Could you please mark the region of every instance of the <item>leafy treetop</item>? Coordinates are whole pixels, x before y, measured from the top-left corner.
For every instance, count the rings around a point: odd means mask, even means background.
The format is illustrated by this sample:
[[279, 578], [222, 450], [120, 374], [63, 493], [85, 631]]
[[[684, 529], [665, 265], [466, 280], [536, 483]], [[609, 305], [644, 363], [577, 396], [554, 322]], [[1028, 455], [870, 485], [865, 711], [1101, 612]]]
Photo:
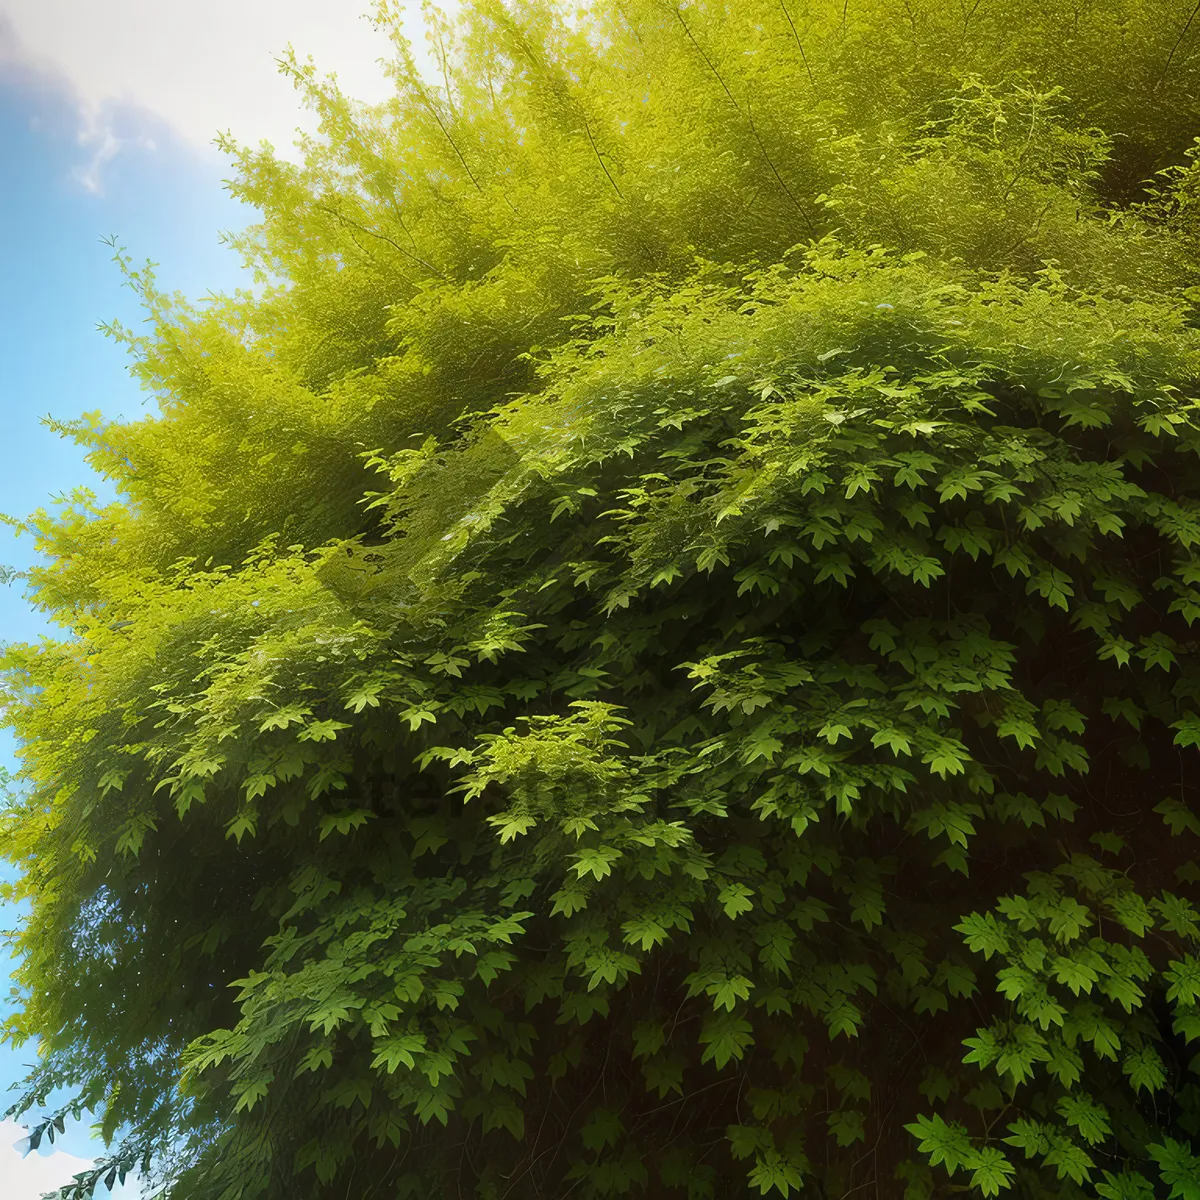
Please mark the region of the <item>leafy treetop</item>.
[[34, 1143], [93, 1110], [112, 1153], [61, 1192], [75, 1200], [137, 1167], [176, 1200], [366, 1197], [688, 1196], [982, 1193], [1133, 1200], [1200, 1196], [1200, 1095], [1190, 1043], [1200, 1035], [1197, 748], [1200, 743], [1200, 528], [1195, 131], [1200, 127], [1200, 27], [1176, 0], [1100, 0], [1093, 4], [621, 0], [571, 14], [545, 4], [475, 0], [456, 21], [425, 13], [442, 82], [419, 76], [391, 4], [378, 7], [396, 95], [378, 108], [359, 107], [295, 57], [283, 64], [322, 121], [300, 167], [230, 141], [235, 192], [263, 216], [236, 244], [261, 288], [191, 306], [117, 253], [151, 320], [145, 336], [111, 325], [160, 410], [143, 421], [68, 426], [122, 497], [103, 508], [85, 491], [25, 522], [45, 556], [28, 583], [63, 636], [6, 651], [5, 716], [23, 744], [22, 785], [4, 812], [5, 854], [22, 869], [21, 1006], [8, 1031], [42, 1053], [13, 1112], [35, 1114]]

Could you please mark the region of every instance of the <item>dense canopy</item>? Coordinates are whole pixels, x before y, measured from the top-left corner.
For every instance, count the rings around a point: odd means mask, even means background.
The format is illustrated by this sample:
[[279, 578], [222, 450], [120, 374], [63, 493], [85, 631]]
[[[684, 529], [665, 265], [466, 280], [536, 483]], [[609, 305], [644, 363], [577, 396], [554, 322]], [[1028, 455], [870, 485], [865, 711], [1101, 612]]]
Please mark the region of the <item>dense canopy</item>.
[[601, 0], [579, 13], [543, 3], [472, 0], [454, 21], [426, 13], [440, 80], [418, 74], [390, 3], [376, 13], [396, 95], [366, 109], [295, 58], [285, 65], [323, 124], [299, 166], [228, 140], [236, 193], [262, 215], [234, 244], [260, 274], [256, 291], [191, 306], [118, 254], [151, 319], [144, 336], [114, 325], [158, 411], [126, 424], [89, 415], [70, 429], [122, 498], [103, 507], [85, 492], [25, 523], [46, 556], [28, 585], [62, 637], [7, 650], [4, 711], [22, 746], [23, 772], [3, 819], [3, 852], [22, 869], [21, 1005], [8, 1031], [41, 1051], [18, 1105], [40, 1141], [85, 1109], [97, 1113], [112, 1153], [63, 1192], [79, 1200], [129, 1168], [162, 1182], [171, 1200], [823, 1196], [1198, 1197], [1199, 1066], [1190, 1043], [1200, 1036], [1200, 553], [1200, 168], [1200, 22], [1191, 0]]

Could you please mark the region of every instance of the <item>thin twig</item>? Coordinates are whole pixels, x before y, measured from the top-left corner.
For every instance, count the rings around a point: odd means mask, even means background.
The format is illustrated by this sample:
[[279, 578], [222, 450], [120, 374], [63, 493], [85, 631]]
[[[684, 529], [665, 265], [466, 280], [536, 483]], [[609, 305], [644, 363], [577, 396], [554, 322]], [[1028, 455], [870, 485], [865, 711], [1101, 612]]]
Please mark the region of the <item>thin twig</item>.
[[784, 14], [796, 43], [812, 88], [816, 93], [816, 86], [813, 74], [796, 27], [784, 0], [779, 0], [781, 8]]
[[444, 273], [418, 255], [407, 250], [386, 235], [359, 224], [346, 216], [338, 210], [322, 204], [318, 203], [313, 206], [318, 210], [338, 220], [349, 227], [385, 242], [406, 257], [442, 279], [447, 279]]
[[751, 131], [762, 155], [780, 186], [802, 217], [810, 235], [815, 237], [816, 232], [814, 224], [806, 209], [802, 206], [787, 186], [774, 164], [759, 134], [747, 107], [747, 111], [744, 115], [741, 108], [718, 70], [692, 33], [679, 8], [675, 6], [672, 10], [688, 38], [720, 85], [730, 102], [738, 113], [747, 117]]
[[1200, 0], [1197, 1], [1169, 53], [1162, 69], [1151, 91], [1156, 92], [1165, 79], [1174, 57], [1196, 17], [1200, 12]]
[[424, 94], [422, 88], [422, 97], [425, 101], [427, 108], [434, 117], [446, 139], [455, 153], [473, 185], [482, 194], [482, 188], [457, 144], [452, 137], [435, 105]]
[[782, 190], [802, 217], [810, 235], [816, 237], [816, 232], [815, 226], [807, 210], [790, 190], [767, 152], [753, 120], [749, 100], [747, 100], [747, 119], [753, 134], [766, 161]]
[[587, 136], [596, 158], [609, 182], [620, 199], [624, 200], [623, 194], [604, 162], [590, 129], [589, 123], [585, 114], [581, 110], [581, 115]]
[[439, 52], [439, 63], [443, 77], [447, 100], [449, 106], [452, 113], [457, 117], [457, 109], [454, 103], [447, 63], [447, 56], [441, 28], [439, 26], [436, 33]]

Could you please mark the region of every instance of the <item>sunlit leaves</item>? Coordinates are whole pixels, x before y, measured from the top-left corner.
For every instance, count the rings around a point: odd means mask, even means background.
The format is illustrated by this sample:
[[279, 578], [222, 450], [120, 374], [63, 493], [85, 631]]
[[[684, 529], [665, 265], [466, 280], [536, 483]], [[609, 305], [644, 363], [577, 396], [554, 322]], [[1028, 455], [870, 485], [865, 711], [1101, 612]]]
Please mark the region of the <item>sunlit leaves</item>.
[[[33, 915], [18, 940], [25, 1002], [9, 1029], [49, 1048], [22, 1105], [78, 1082], [128, 1162], [194, 1141], [195, 1170], [178, 1191], [201, 1200], [368, 1194], [780, 1195], [964, 1189], [985, 1197], [1077, 1189], [1112, 1200], [1191, 1195], [1199, 1106], [1184, 1045], [1200, 1036], [1195, 775], [1200, 526], [1195, 491], [1194, 166], [1188, 158], [1196, 64], [1179, 52], [1165, 78], [1162, 13], [1015, 9], [1007, 1], [905, 21], [878, 4], [660, 6], [634, 0], [562, 21], [551, 6], [468, 6], [466, 37], [434, 19], [439, 82], [415, 77], [399, 45], [386, 106], [359, 110], [294, 58], [284, 64], [323, 120], [297, 165], [238, 149], [234, 188], [264, 215], [240, 247], [281, 286], [189, 310], [119, 257], [151, 318], [145, 337], [119, 330], [161, 411], [138, 423], [85, 418], [72, 432], [125, 498], [106, 510], [81, 493], [27, 522], [44, 559], [28, 580], [65, 640], [9, 649], [7, 709], [27, 762], [4, 832]], [[896, 1126], [917, 1135], [897, 1162]], [[1151, 179], [1132, 199], [1114, 180]]]

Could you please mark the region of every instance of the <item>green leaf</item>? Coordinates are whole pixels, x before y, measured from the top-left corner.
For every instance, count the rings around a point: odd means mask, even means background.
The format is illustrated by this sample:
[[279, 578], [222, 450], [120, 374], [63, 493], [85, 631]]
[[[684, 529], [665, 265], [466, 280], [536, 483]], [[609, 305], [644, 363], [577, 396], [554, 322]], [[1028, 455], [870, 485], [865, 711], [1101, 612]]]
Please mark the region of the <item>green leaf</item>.
[[1066, 1095], [1058, 1101], [1057, 1110], [1069, 1126], [1073, 1127], [1089, 1144], [1094, 1145], [1104, 1142], [1111, 1136], [1112, 1130], [1108, 1115], [1104, 1108], [1087, 1095]]
[[704, 1048], [701, 1059], [702, 1063], [713, 1062], [718, 1070], [722, 1070], [732, 1061], [739, 1061], [754, 1041], [752, 1027], [748, 1021], [727, 1014], [710, 1017], [699, 1034], [699, 1042]]
[[974, 1152], [972, 1159], [967, 1165], [972, 1168], [971, 1185], [987, 1197], [996, 1196], [1002, 1191], [1011, 1187], [1015, 1168], [997, 1147], [985, 1147]]
[[771, 1192], [787, 1197], [803, 1189], [803, 1173], [800, 1166], [772, 1149], [759, 1156], [753, 1169], [749, 1175], [749, 1183], [764, 1195]]
[[322, 816], [319, 822], [319, 840], [323, 841], [329, 836], [334, 833], [345, 835], [366, 824], [374, 815], [371, 811], [362, 809], [340, 811]]
[[754, 906], [752, 899], [754, 893], [750, 888], [742, 884], [728, 884], [718, 892], [718, 899], [727, 917], [732, 920], [745, 913], [752, 911]]
[[1161, 1058], [1153, 1048], [1145, 1046], [1126, 1055], [1122, 1064], [1122, 1069], [1129, 1078], [1136, 1093], [1143, 1090], [1154, 1092], [1162, 1089], [1165, 1085], [1167, 1076], [1165, 1066]]
[[426, 1042], [424, 1035], [418, 1034], [407, 1034], [389, 1038], [384, 1041], [376, 1043], [376, 1053], [371, 1065], [373, 1069], [381, 1067], [390, 1074], [395, 1072], [400, 1065], [412, 1071], [416, 1066], [415, 1055], [425, 1050]]
[[903, 1127], [919, 1141], [918, 1151], [927, 1156], [932, 1166], [942, 1166], [952, 1175], [961, 1167], [974, 1161], [975, 1152], [966, 1129], [957, 1123], [948, 1123], [936, 1114], [932, 1116], [919, 1116], [915, 1122]]
[[1160, 1178], [1170, 1190], [1168, 1194], [1169, 1200], [1200, 1200], [1200, 1158], [1191, 1152], [1186, 1145], [1169, 1137], [1164, 1137], [1160, 1143], [1146, 1145], [1147, 1152], [1157, 1165]]
[[573, 861], [573, 868], [581, 879], [589, 874], [599, 881], [612, 873], [612, 864], [622, 857], [622, 852], [615, 847], [608, 845], [599, 846], [586, 848], [570, 856]]
[[856, 1110], [842, 1110], [830, 1114], [827, 1121], [830, 1131], [839, 1147], [846, 1147], [856, 1142], [865, 1140], [864, 1121], [863, 1114]]

